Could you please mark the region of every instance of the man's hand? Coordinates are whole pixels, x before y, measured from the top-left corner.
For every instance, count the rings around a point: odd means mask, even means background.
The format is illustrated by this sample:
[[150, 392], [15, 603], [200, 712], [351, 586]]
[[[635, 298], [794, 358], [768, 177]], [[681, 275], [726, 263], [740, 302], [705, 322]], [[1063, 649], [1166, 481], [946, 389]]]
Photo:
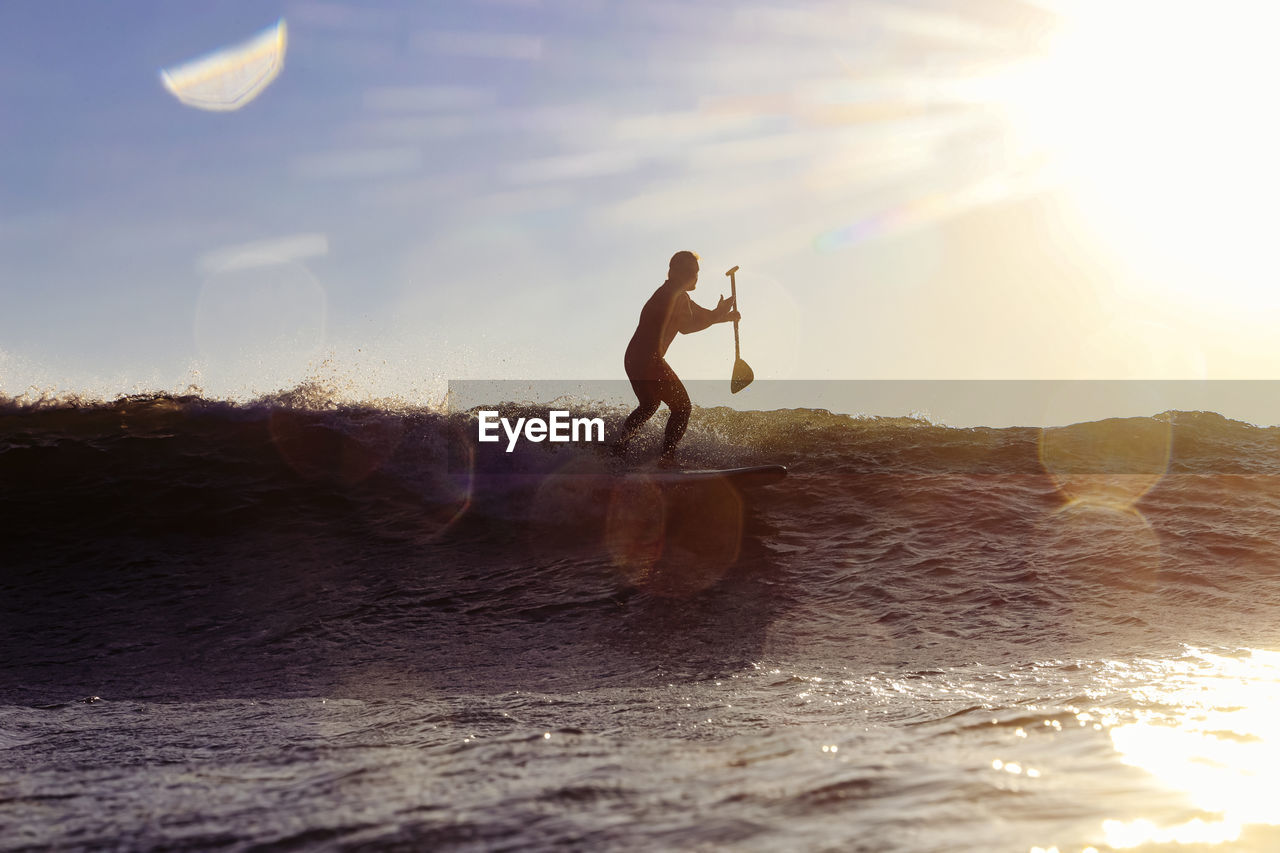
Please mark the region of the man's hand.
[[721, 296], [714, 311], [716, 318], [716, 322], [735, 321], [740, 320], [740, 315], [736, 310], [736, 299]]

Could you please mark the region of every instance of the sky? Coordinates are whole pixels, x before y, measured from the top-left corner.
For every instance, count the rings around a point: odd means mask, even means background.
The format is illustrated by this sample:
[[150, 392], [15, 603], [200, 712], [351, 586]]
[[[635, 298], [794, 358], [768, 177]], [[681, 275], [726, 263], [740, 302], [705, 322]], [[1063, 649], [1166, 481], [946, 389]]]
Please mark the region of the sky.
[[[1268, 244], [1280, 178], [1270, 87], [1279, 63], [1264, 40], [1278, 14], [1243, 0], [1198, 4], [922, 0], [642, 3], [595, 0], [473, 0], [469, 2], [117, 4], [22, 0], [0, 5], [0, 395], [202, 390], [208, 396], [246, 398], [315, 381], [351, 398], [431, 401], [450, 379], [621, 379], [623, 351], [644, 300], [663, 281], [670, 254], [688, 248], [703, 258], [695, 300], [710, 307], [730, 288], [723, 271], [738, 265], [742, 355], [762, 379], [1269, 379], [1280, 375], [1280, 280]], [[189, 103], [170, 84], [201, 59], [280, 28], [279, 74], [230, 110]], [[668, 359], [684, 378], [727, 380], [733, 363], [732, 328], [727, 324], [675, 341]]]

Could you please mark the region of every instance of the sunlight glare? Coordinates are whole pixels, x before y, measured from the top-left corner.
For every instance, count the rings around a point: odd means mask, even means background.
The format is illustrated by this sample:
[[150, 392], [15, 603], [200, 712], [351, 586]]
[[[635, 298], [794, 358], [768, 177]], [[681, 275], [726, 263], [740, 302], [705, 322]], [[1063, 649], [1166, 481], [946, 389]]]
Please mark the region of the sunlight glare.
[[1280, 307], [1280, 296], [1270, 284], [1269, 212], [1280, 187], [1280, 172], [1274, 156], [1280, 133], [1271, 90], [1280, 67], [1272, 43], [1280, 9], [1264, 4], [1235, 0], [1217, 4], [1172, 4], [1141, 0], [1119, 4], [1086, 0], [1062, 5], [1062, 24], [1040, 57], [1010, 66], [1000, 73], [971, 82], [971, 99], [998, 106], [1006, 112], [1025, 157], [1042, 161], [1051, 181], [1068, 191], [1091, 222], [1148, 275], [1207, 301], [1230, 297], [1243, 304]]
[[1128, 848], [1150, 843], [1220, 844], [1237, 840], [1246, 824], [1280, 825], [1280, 804], [1274, 793], [1280, 789], [1280, 653], [1254, 650], [1249, 657], [1240, 659], [1208, 654], [1198, 655], [1193, 663], [1168, 662], [1159, 687], [1136, 691], [1145, 704], [1177, 710], [1151, 714], [1111, 729], [1111, 740], [1125, 763], [1146, 770], [1167, 786], [1186, 792], [1194, 806], [1218, 818], [1211, 820], [1200, 817], [1166, 827], [1148, 819], [1103, 822], [1107, 843], [1116, 848]]

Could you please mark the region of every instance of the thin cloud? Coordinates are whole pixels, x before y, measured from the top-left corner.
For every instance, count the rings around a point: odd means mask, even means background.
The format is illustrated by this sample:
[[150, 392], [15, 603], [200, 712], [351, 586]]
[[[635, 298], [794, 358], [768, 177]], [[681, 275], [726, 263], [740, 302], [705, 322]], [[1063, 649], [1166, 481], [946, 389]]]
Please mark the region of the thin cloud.
[[670, 144], [684, 145], [689, 142], [712, 139], [757, 128], [762, 122], [761, 117], [745, 113], [733, 114], [703, 110], [686, 110], [657, 113], [640, 113], [619, 117], [612, 123], [612, 132], [615, 139], [627, 142]]
[[[798, 191], [793, 180], [789, 178], [734, 180], [730, 174], [713, 179], [688, 177], [650, 188], [599, 209], [596, 219], [601, 223], [624, 228], [646, 228], [676, 224], [711, 221], [726, 215], [749, 216], [751, 212], [777, 208]], [[752, 170], [741, 174], [748, 178], [756, 173]]]
[[429, 115], [425, 116], [406, 116], [362, 122], [354, 128], [362, 136], [395, 141], [427, 141], [453, 138], [484, 130], [484, 125], [469, 115]]
[[206, 253], [197, 260], [196, 267], [202, 273], [209, 274], [247, 269], [328, 255], [329, 243], [327, 235], [320, 233], [301, 233], [271, 239], [246, 243], [220, 248]]
[[517, 216], [551, 210], [569, 208], [580, 201], [578, 195], [568, 187], [561, 185], [542, 185], [533, 187], [509, 191], [493, 193], [475, 198], [464, 203], [469, 211], [481, 215], [500, 217], [505, 216]]
[[364, 104], [369, 109], [387, 112], [426, 112], [456, 110], [472, 110], [487, 107], [493, 104], [496, 98], [492, 90], [476, 87], [436, 85], [379, 87], [367, 90], [364, 95]]
[[517, 183], [530, 183], [598, 177], [632, 171], [638, 166], [639, 160], [633, 152], [600, 151], [536, 159], [512, 165], [506, 171], [508, 179]]
[[687, 158], [688, 165], [694, 168], [719, 170], [726, 167], [767, 163], [812, 156], [821, 144], [811, 133], [789, 132], [784, 133], [704, 143], [692, 149]]
[[544, 42], [540, 37], [518, 34], [470, 32], [428, 31], [416, 34], [412, 41], [416, 47], [438, 54], [485, 59], [532, 61], [541, 59], [544, 51]]
[[338, 150], [301, 156], [294, 161], [292, 167], [295, 175], [308, 179], [344, 179], [382, 177], [414, 173], [422, 168], [422, 151], [413, 147]]
[[301, 2], [288, 4], [287, 11], [288, 19], [299, 25], [315, 29], [325, 29], [348, 33], [356, 31], [381, 31], [393, 28], [397, 22], [397, 16], [388, 11], [368, 6], [361, 6], [332, 2]]

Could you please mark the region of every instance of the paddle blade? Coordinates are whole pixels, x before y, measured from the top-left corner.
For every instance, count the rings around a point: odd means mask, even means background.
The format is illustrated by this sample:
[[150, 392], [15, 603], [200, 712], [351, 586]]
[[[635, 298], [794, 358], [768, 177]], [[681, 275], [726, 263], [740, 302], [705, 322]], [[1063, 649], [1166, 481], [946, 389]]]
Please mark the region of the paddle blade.
[[738, 358], [734, 365], [731, 381], [731, 393], [735, 394], [749, 385], [754, 380], [754, 375], [751, 369], [744, 360]]

